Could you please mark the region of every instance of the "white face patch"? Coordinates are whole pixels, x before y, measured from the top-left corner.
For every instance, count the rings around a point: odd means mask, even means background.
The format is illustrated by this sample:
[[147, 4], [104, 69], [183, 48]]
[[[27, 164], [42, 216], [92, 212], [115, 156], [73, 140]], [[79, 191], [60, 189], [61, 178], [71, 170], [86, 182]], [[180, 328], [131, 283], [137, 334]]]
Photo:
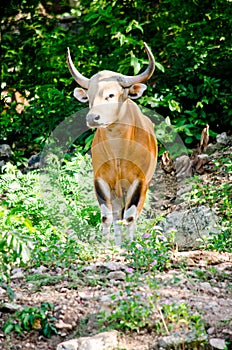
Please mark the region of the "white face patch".
[[97, 74], [90, 79], [88, 92], [87, 92], [89, 99], [89, 105], [90, 109], [88, 115], [96, 115], [97, 119], [93, 123], [89, 123], [89, 127], [106, 127], [111, 124], [117, 122], [119, 115], [121, 104], [125, 100], [124, 95], [124, 90], [117, 80], [118, 74], [110, 71], [104, 71]]

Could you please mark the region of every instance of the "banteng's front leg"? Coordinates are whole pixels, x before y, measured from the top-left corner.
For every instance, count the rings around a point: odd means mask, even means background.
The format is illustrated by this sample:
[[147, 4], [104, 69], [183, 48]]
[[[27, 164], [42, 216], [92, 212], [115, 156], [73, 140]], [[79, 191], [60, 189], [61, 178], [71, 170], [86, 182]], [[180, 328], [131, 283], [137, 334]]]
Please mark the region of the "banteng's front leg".
[[109, 244], [110, 238], [110, 228], [113, 221], [112, 205], [110, 199], [110, 188], [108, 184], [101, 178], [97, 178], [94, 183], [96, 194], [100, 206], [102, 225], [104, 240], [106, 237], [106, 244]]
[[122, 238], [122, 198], [120, 197], [112, 200], [113, 214], [113, 223], [115, 239], [115, 245], [120, 247], [121, 246]]
[[143, 182], [139, 179], [136, 179], [129, 188], [129, 189], [126, 196], [126, 204], [123, 218], [126, 225], [127, 225], [128, 237], [129, 240], [132, 241], [134, 237], [134, 234], [136, 226], [136, 221], [140, 213], [144, 203], [146, 194], [146, 188], [147, 188]]

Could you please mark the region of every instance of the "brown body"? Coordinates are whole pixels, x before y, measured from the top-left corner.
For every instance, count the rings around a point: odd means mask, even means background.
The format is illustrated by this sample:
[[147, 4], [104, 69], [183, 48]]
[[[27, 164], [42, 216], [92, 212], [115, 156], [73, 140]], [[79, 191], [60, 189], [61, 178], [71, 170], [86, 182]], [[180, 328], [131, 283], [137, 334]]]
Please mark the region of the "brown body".
[[68, 51], [68, 62], [70, 71], [75, 79], [84, 89], [76, 88], [73, 95], [82, 102], [89, 100], [90, 111], [87, 115], [87, 126], [97, 128], [91, 148], [95, 190], [101, 211], [103, 230], [109, 236], [111, 223], [114, 223], [115, 240], [117, 244], [121, 245], [121, 222], [125, 223], [128, 227], [129, 239], [133, 238], [136, 221], [143, 207], [150, 181], [155, 170], [157, 158], [157, 145], [152, 122], [145, 116], [141, 112], [137, 105], [131, 99], [139, 98], [147, 87], [140, 82], [147, 80], [154, 71], [154, 59], [149, 49], [145, 45], [150, 61], [149, 66], [145, 72], [135, 77], [127, 77], [111, 71], [103, 71], [95, 75], [90, 80], [84, 77], [75, 69]]

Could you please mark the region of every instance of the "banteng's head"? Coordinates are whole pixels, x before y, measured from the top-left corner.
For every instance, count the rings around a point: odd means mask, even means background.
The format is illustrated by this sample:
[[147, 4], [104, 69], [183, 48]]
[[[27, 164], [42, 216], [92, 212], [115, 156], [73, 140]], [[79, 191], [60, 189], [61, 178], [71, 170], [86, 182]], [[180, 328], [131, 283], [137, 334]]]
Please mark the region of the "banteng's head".
[[76, 88], [74, 91], [74, 95], [79, 101], [84, 102], [89, 101], [89, 112], [86, 117], [88, 127], [106, 127], [111, 124], [117, 122], [123, 102], [129, 98], [136, 99], [140, 97], [146, 89], [146, 85], [142, 84], [152, 76], [155, 68], [155, 61], [152, 53], [145, 42], [144, 44], [149, 60], [149, 64], [146, 70], [141, 74], [134, 76], [127, 76], [110, 71], [102, 71], [96, 74], [89, 79], [83, 76], [75, 67], [71, 58], [69, 48], [67, 55], [67, 62], [71, 74], [75, 80], [82, 88]]

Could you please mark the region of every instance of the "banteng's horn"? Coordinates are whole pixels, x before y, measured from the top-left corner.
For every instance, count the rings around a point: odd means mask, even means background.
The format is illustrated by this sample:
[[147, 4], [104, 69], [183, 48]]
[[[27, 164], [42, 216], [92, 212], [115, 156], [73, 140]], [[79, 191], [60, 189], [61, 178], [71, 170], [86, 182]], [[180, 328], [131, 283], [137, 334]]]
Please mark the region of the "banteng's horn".
[[85, 77], [80, 73], [79, 72], [75, 67], [71, 58], [70, 51], [68, 47], [67, 49], [67, 61], [69, 69], [70, 72], [73, 77], [77, 83], [81, 86], [86, 89], [88, 89], [89, 81], [89, 79]]
[[140, 83], [147, 81], [152, 75], [155, 69], [155, 60], [153, 55], [151, 51], [145, 42], [144, 41], [144, 45], [149, 59], [149, 64], [146, 70], [142, 73], [138, 75], [134, 76], [128, 76], [122, 75], [119, 79], [120, 84], [124, 87], [129, 87], [133, 85], [133, 84]]

